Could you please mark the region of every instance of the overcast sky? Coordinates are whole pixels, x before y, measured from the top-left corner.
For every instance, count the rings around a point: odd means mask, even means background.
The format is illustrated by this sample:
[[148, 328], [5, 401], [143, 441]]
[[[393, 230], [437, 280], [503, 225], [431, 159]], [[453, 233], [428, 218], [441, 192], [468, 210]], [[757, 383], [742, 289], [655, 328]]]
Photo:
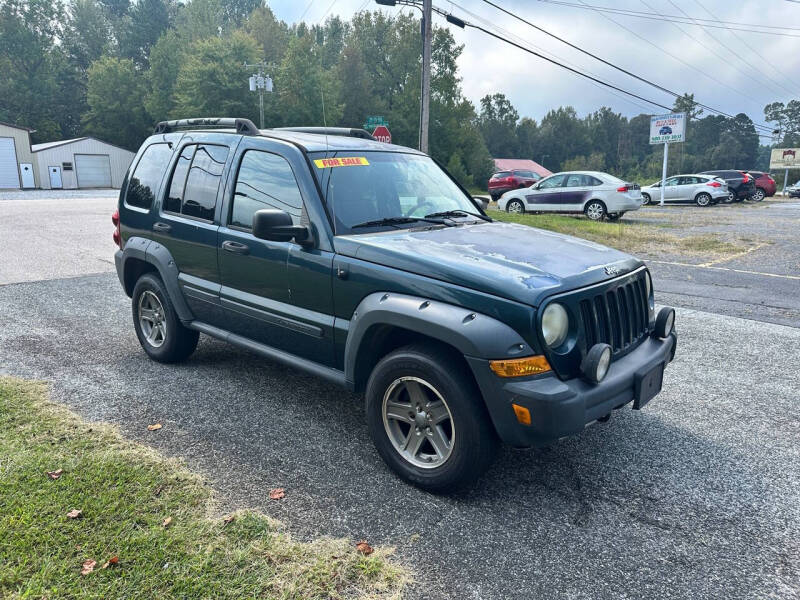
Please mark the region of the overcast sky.
[[[799, 28], [795, 30], [773, 30], [771, 35], [679, 24], [611, 14], [534, 0], [492, 0], [537, 25], [605, 59], [674, 91], [694, 93], [697, 100], [730, 114], [745, 112], [757, 123], [764, 123], [763, 108], [766, 103], [800, 98], [800, 38], [774, 35], [778, 33], [800, 36], [800, 3], [778, 0], [745, 1], [715, 0], [564, 0], [577, 4], [581, 3], [669, 15], [681, 15], [680, 9], [693, 18], [713, 19], [712, 15], [724, 21]], [[499, 92], [506, 94], [522, 116], [530, 116], [539, 121], [548, 110], [562, 105], [573, 105], [581, 116], [605, 104], [626, 115], [663, 112], [658, 108], [604, 88], [473, 29], [462, 30], [446, 23], [442, 17], [434, 17], [435, 24], [449, 27], [458, 42], [465, 45], [459, 64], [465, 95], [476, 104], [484, 94]], [[480, 23], [480, 18], [523, 40], [534, 49], [648, 99], [671, 107], [672, 97], [597, 62], [479, 0], [433, 0], [435, 5], [468, 21]], [[291, 24], [302, 18], [311, 25], [335, 13], [348, 20], [360, 7], [377, 8], [373, 0], [270, 0], [270, 4], [277, 17]], [[382, 8], [392, 14], [399, 12], [399, 8]]]

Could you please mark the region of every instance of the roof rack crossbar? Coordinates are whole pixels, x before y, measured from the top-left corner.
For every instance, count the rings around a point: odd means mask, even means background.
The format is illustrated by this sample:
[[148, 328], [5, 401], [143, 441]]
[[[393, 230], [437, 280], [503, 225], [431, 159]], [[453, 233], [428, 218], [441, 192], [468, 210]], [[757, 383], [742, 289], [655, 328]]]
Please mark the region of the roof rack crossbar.
[[305, 133], [351, 137], [372, 140], [377, 140], [368, 131], [358, 128], [336, 127], [282, 127], [273, 129], [280, 131], [291, 131]]
[[154, 134], [161, 134], [183, 129], [229, 128], [235, 128], [238, 133], [244, 135], [259, 135], [259, 130], [251, 120], [244, 118], [192, 118], [186, 119], [163, 121], [159, 122], [155, 127]]

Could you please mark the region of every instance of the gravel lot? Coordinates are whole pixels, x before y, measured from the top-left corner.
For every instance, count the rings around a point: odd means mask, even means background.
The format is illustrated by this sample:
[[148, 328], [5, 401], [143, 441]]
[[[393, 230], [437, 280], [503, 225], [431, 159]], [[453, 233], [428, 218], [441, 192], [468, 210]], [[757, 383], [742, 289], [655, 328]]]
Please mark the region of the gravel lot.
[[[540, 451], [506, 449], [476, 490], [456, 497], [436, 497], [402, 484], [386, 469], [368, 439], [361, 400], [326, 383], [203, 337], [192, 360], [174, 367], [148, 361], [133, 334], [129, 301], [121, 290], [110, 262], [111, 200], [69, 198], [81, 209], [39, 198], [21, 207], [16, 199], [0, 203], [0, 244], [14, 234], [21, 243], [1, 245], [0, 249], [0, 373], [51, 380], [55, 398], [77, 409], [84, 417], [118, 423], [125, 434], [181, 458], [211, 479], [227, 508], [257, 507], [281, 520], [299, 536], [343, 535], [398, 547], [398, 557], [415, 571], [417, 582], [409, 595], [419, 598], [785, 598], [800, 597], [800, 369], [800, 328], [684, 309], [678, 311], [679, 353], [665, 375], [664, 391], [642, 412], [619, 410], [608, 424], [592, 426], [580, 435]], [[265, 491], [279, 485], [288, 491], [284, 502], [269, 502]], [[66, 238], [85, 255], [62, 254], [56, 246]], [[165, 428], [149, 433], [145, 425], [158, 420]], [[773, 303], [791, 301], [775, 292]], [[86, 227], [76, 234], [69, 223]]]

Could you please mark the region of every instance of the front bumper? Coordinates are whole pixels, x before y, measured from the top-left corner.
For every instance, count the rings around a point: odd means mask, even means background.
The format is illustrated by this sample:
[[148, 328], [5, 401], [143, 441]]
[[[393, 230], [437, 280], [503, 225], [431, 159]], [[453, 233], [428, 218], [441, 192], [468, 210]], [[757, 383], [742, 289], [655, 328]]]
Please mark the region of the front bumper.
[[[577, 378], [563, 381], [554, 375], [524, 380], [505, 379], [497, 376], [489, 369], [488, 360], [466, 357], [479, 386], [498, 434], [505, 443], [518, 447], [539, 446], [580, 432], [588, 424], [633, 401], [636, 374], [646, 372], [660, 364], [667, 365], [674, 356], [677, 343], [677, 335], [674, 330], [666, 339], [647, 338], [637, 349], [612, 363], [607, 375], [601, 383], [594, 385]], [[516, 418], [511, 403], [526, 407], [531, 413], [531, 425], [521, 425]]]

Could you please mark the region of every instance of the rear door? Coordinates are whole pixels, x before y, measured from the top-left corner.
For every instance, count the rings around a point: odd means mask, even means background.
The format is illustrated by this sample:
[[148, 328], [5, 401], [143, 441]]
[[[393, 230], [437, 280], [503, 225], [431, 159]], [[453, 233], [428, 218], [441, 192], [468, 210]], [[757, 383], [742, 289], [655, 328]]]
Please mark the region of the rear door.
[[566, 175], [560, 195], [558, 199], [563, 211], [574, 212], [579, 212], [583, 211], [584, 200], [588, 200], [587, 188], [589, 181], [588, 175], [572, 173]]
[[219, 296], [221, 286], [217, 261], [218, 211], [223, 190], [222, 182], [232, 151], [228, 143], [232, 137], [218, 134], [196, 134], [193, 138], [189, 136], [184, 137], [171, 167], [171, 174], [156, 218], [152, 226], [152, 237], [168, 249], [179, 271], [179, 283], [189, 305], [198, 320], [215, 325], [221, 324], [223, 316]]

